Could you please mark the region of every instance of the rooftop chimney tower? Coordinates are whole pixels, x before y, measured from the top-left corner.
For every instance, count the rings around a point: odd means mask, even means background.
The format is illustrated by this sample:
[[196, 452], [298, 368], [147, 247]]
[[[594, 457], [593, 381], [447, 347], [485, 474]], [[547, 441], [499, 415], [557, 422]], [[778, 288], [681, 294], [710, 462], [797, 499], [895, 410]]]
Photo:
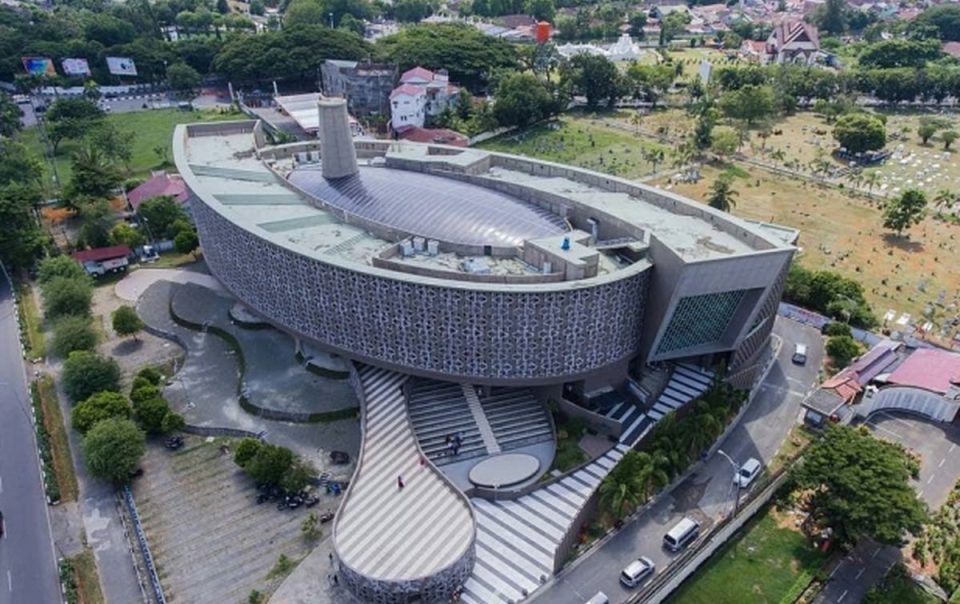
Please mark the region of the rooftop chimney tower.
[[325, 179], [338, 179], [356, 174], [358, 170], [355, 150], [349, 124], [346, 100], [341, 98], [329, 98], [321, 97], [318, 102], [319, 120], [319, 129], [318, 134], [321, 147], [321, 160], [322, 174]]

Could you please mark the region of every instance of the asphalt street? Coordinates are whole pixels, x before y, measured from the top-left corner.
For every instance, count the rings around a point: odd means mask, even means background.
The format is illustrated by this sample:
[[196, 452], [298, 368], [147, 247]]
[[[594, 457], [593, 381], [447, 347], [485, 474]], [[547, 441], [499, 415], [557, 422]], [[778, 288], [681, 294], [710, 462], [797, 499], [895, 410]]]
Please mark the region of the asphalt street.
[[29, 401], [19, 342], [18, 327], [13, 295], [6, 279], [0, 273], [0, 510], [3, 514], [5, 531], [0, 541], [0, 604], [52, 604], [61, 602], [60, 590], [51, 534], [29, 407]]
[[[662, 547], [662, 538], [669, 528], [686, 515], [695, 517], [706, 527], [732, 512], [734, 495], [732, 466], [721, 455], [713, 455], [703, 468], [644, 514], [634, 519], [602, 546], [574, 563], [549, 584], [534, 594], [533, 601], [554, 604], [581, 604], [600, 590], [613, 602], [624, 602], [632, 592], [621, 586], [618, 579], [620, 571], [635, 558], [642, 555], [650, 557], [661, 573], [675, 556]], [[800, 416], [800, 404], [808, 390], [814, 386], [823, 355], [823, 340], [818, 330], [778, 317], [774, 332], [784, 340], [777, 359], [758, 391], [755, 399], [738, 425], [721, 444], [721, 448], [739, 464], [754, 456], [766, 465], [775, 455]], [[808, 348], [808, 360], [805, 366], [793, 365], [790, 360], [796, 343], [805, 343]]]

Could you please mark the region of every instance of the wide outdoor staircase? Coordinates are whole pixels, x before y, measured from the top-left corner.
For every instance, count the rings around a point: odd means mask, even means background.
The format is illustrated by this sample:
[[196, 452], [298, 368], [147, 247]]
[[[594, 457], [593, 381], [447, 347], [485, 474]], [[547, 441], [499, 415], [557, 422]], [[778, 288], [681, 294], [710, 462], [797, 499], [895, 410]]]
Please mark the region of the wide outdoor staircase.
[[472, 576], [465, 582], [461, 599], [468, 604], [506, 604], [520, 601], [532, 593], [553, 575], [555, 558], [563, 538], [573, 526], [579, 512], [606, 475], [630, 448], [620, 443], [597, 459], [569, 476], [514, 500], [493, 502], [476, 498], [472, 499], [477, 526], [476, 562]]
[[645, 409], [621, 396], [623, 400], [610, 408], [604, 415], [621, 423], [624, 428], [618, 441], [632, 447], [664, 416], [698, 397], [710, 387], [713, 379], [713, 372], [690, 364], [677, 364], [651, 407]]
[[527, 389], [493, 388], [488, 396], [480, 397], [480, 403], [500, 449], [506, 450], [553, 439], [553, 435], [549, 418], [543, 404]]
[[[488, 451], [461, 384], [420, 379], [411, 385], [408, 397], [408, 414], [423, 452], [437, 465], [445, 464], [486, 455]], [[461, 435], [462, 443], [457, 455], [452, 455], [447, 442], [447, 436]]]

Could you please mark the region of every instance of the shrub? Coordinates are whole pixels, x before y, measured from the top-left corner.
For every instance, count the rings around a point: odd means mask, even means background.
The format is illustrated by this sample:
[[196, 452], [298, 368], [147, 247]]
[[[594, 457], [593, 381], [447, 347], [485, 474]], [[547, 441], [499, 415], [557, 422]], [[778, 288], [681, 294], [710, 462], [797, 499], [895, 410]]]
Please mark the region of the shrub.
[[62, 277], [70, 279], [84, 280], [88, 279], [86, 272], [80, 264], [67, 256], [56, 256], [44, 260], [39, 264], [38, 271], [38, 282], [43, 285], [58, 277]]
[[92, 351], [96, 346], [98, 338], [89, 318], [78, 316], [64, 316], [57, 320], [53, 327], [53, 337], [51, 343], [52, 349], [60, 356], [65, 358], [72, 352], [81, 350]]
[[143, 379], [155, 385], [159, 385], [164, 377], [159, 370], [153, 367], [145, 367], [137, 372], [136, 377], [138, 379]]
[[161, 396], [161, 392], [159, 388], [151, 384], [146, 384], [132, 390], [130, 395], [131, 401], [135, 404], [151, 399], [158, 398]]
[[114, 392], [100, 392], [77, 404], [72, 413], [72, 427], [80, 433], [85, 434], [98, 423], [109, 418], [118, 418], [129, 419], [131, 412], [130, 403], [121, 394]]
[[64, 364], [63, 375], [64, 390], [70, 399], [75, 402], [82, 401], [99, 392], [106, 391], [119, 392], [120, 371], [116, 362], [111, 359], [107, 359], [88, 351], [75, 351], [70, 353]]
[[133, 308], [127, 305], [124, 305], [117, 308], [112, 314], [112, 326], [115, 332], [121, 336], [133, 336], [136, 341], [136, 334], [143, 330], [144, 324]]
[[827, 325], [824, 330], [824, 334], [828, 336], [851, 336], [852, 332], [851, 328], [848, 324], [841, 322], [835, 321], [828, 324]]
[[245, 467], [250, 460], [258, 453], [263, 444], [261, 441], [253, 438], [244, 438], [237, 445], [234, 456], [234, 462], [241, 467]]
[[138, 376], [133, 379], [131, 386], [131, 395], [135, 391], [141, 388], [146, 387], [153, 387], [154, 383], [138, 375]]
[[131, 472], [137, 467], [145, 451], [145, 434], [131, 421], [126, 419], [110, 418], [97, 423], [86, 435], [83, 442], [83, 450], [87, 465], [92, 475], [119, 484], [128, 483]]
[[186, 426], [186, 422], [183, 416], [180, 414], [171, 410], [164, 415], [161, 425], [161, 432], [164, 434], [169, 434], [183, 430]]
[[862, 346], [850, 336], [841, 335], [830, 337], [827, 342], [826, 351], [833, 361], [834, 365], [837, 369], [841, 369], [847, 366], [856, 357], [862, 352]]
[[68, 315], [89, 316], [92, 298], [92, 286], [86, 278], [80, 279], [57, 276], [42, 285], [41, 293], [45, 315], [48, 320]]
[[148, 434], [154, 435], [163, 433], [163, 421], [165, 417], [170, 411], [169, 405], [165, 399], [158, 397], [134, 403], [133, 410], [133, 416], [139, 426]]

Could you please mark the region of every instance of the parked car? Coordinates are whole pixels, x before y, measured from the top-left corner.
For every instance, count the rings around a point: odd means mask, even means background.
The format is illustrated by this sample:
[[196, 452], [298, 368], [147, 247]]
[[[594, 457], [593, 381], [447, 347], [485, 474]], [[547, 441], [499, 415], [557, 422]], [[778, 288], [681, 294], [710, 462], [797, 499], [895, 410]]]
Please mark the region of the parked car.
[[648, 577], [652, 575], [655, 570], [655, 564], [650, 558], [643, 556], [632, 562], [621, 572], [620, 581], [625, 587], [632, 588], [638, 586]]
[[176, 450], [180, 448], [184, 445], [184, 440], [182, 436], [177, 435], [169, 437], [165, 442], [165, 447], [171, 450]]
[[796, 344], [795, 351], [791, 359], [794, 364], [803, 365], [806, 363], [807, 357], [807, 349], [806, 345], [802, 344]]
[[700, 523], [690, 517], [685, 517], [671, 528], [669, 532], [664, 537], [664, 544], [670, 551], [677, 552], [683, 549], [696, 540], [699, 535]]
[[746, 489], [756, 478], [760, 473], [763, 467], [758, 459], [750, 457], [745, 463], [741, 465], [739, 470], [734, 478], [734, 483], [739, 485], [740, 489]]
[[598, 592], [585, 603], [588, 604], [609, 604], [610, 600], [603, 591]]
[[330, 452], [330, 459], [332, 463], [339, 465], [343, 465], [348, 464], [350, 460], [350, 456], [347, 452], [334, 450]]

